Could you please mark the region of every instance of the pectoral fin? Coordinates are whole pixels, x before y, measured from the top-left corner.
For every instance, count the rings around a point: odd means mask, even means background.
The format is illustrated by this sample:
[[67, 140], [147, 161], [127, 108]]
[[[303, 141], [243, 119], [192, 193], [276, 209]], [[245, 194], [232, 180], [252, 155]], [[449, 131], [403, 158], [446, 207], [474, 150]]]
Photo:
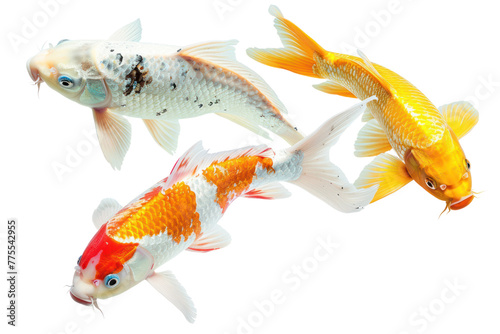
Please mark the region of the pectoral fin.
[[466, 135], [477, 123], [479, 118], [479, 114], [477, 110], [468, 102], [463, 101], [459, 101], [441, 106], [439, 110], [452, 130], [459, 139]]
[[109, 198], [103, 198], [97, 208], [94, 211], [92, 217], [93, 222], [97, 229], [98, 229], [116, 214], [122, 207], [115, 199]]
[[384, 130], [375, 119], [372, 119], [363, 126], [359, 133], [355, 143], [355, 156], [362, 157], [366, 157], [375, 156], [390, 150], [392, 149]]
[[143, 119], [144, 123], [152, 136], [159, 145], [169, 153], [172, 154], [174, 153], [177, 147], [178, 142], [178, 138], [180, 131], [180, 126], [177, 120], [172, 121], [168, 120], [155, 120]]
[[146, 279], [150, 284], [168, 300], [183, 313], [186, 319], [191, 323], [193, 323], [196, 317], [196, 309], [192, 300], [188, 295], [185, 289], [170, 271], [164, 271], [166, 272], [154, 273]]
[[319, 84], [313, 85], [313, 87], [320, 91], [330, 94], [338, 95], [346, 97], [355, 98], [356, 98], [356, 96], [344, 87], [341, 85], [333, 81], [329, 80]]
[[231, 237], [227, 231], [218, 225], [216, 225], [211, 231], [204, 233], [186, 250], [201, 252], [207, 252], [225, 247], [231, 242]]
[[131, 125], [125, 118], [106, 109], [93, 109], [93, 112], [97, 135], [103, 153], [106, 159], [114, 169], [120, 169], [125, 155], [130, 145], [131, 135]]
[[404, 162], [390, 154], [382, 153], [375, 158], [372, 162], [365, 167], [358, 178], [353, 184], [358, 188], [367, 188], [375, 185], [379, 185], [376, 193], [371, 203], [389, 195], [404, 186], [412, 180], [406, 169]]

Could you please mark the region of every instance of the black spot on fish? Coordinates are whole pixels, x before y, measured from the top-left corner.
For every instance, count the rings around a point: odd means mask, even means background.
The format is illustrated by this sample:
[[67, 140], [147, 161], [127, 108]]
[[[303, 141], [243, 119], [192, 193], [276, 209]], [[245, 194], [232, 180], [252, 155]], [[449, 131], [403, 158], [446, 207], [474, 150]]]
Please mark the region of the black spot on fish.
[[121, 54], [122, 53], [118, 53], [116, 54], [116, 58], [117, 60], [119, 65], [122, 63], [123, 57]]
[[212, 106], [213, 104], [213, 102], [209, 102], [208, 105], [208, 106]]
[[161, 111], [156, 113], [156, 116], [160, 116], [168, 111], [166, 110], [168, 109], [164, 109]]
[[196, 96], [194, 102], [195, 103], [199, 102], [198, 101], [198, 96]]
[[186, 70], [182, 72], [181, 75], [182, 76], [186, 76], [187, 72], [187, 70]]
[[200, 71], [200, 68], [195, 67], [194, 70], [196, 71]]
[[130, 79], [130, 82], [127, 84], [123, 93], [127, 97], [133, 90], [137, 94], [139, 94], [145, 85], [149, 85], [152, 81], [152, 77], [146, 78], [148, 71], [144, 71], [144, 67], [139, 65], [143, 60], [142, 56], [138, 55], [136, 57], [136, 64], [134, 68], [126, 75], [125, 79]]
[[186, 97], [185, 100], [188, 101], [189, 99], [189, 97]]
[[298, 131], [297, 127], [294, 127], [294, 130], [297, 131]]
[[199, 104], [198, 107], [201, 108], [203, 107], [203, 104]]
[[183, 49], [180, 48], [176, 51], [179, 52]]
[[173, 90], [175, 90], [177, 86], [176, 85], [175, 83], [171, 83], [170, 86], [172, 89]]
[[110, 49], [110, 52], [114, 52], [114, 49]]
[[126, 104], [122, 104], [121, 107], [126, 107]]
[[220, 99], [216, 99], [214, 103], [217, 104], [220, 102]]

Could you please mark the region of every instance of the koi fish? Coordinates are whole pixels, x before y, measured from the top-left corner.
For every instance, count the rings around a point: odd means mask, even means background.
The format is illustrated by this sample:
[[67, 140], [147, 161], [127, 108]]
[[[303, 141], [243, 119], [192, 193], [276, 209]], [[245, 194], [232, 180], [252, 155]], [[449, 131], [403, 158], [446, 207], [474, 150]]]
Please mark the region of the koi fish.
[[179, 309], [188, 321], [193, 322], [196, 314], [193, 302], [171, 271], [157, 272], [156, 269], [183, 251], [207, 252], [227, 246], [231, 239], [229, 233], [217, 224], [231, 203], [239, 197], [270, 199], [284, 198], [291, 194], [278, 182], [286, 181], [301, 187], [341, 212], [356, 212], [369, 203], [375, 194], [377, 188], [358, 189], [349, 182], [341, 170], [329, 161], [329, 149], [354, 119], [362, 113], [373, 96], [328, 120], [313, 133], [295, 145], [277, 154], [270, 148], [263, 145], [218, 153], [207, 153], [200, 143], [196, 144], [181, 157], [174, 166], [170, 176], [158, 182], [123, 208], [114, 200], [105, 198], [94, 212], [93, 220], [98, 230], [78, 261], [70, 291], [71, 297], [78, 303], [97, 306], [97, 299], [107, 298], [120, 294], [145, 280]]
[[[377, 156], [374, 160], [366, 166], [354, 184], [362, 188], [374, 185], [379, 185], [374, 202], [396, 191], [413, 180], [435, 197], [446, 202], [446, 209], [453, 210], [461, 209], [470, 204], [473, 199], [470, 165], [458, 141], [473, 128], [478, 120], [478, 113], [469, 102], [456, 102], [436, 108], [423, 93], [402, 77], [388, 69], [372, 62], [359, 50], [359, 57], [326, 51], [293, 23], [286, 19], [277, 7], [271, 6], [269, 11], [275, 18], [274, 23], [284, 48], [259, 49], [255, 48], [248, 49], [247, 53], [251, 58], [264, 64], [314, 78], [326, 78], [326, 82], [313, 86], [321, 91], [347, 97], [363, 99], [374, 94], [378, 100], [370, 104], [362, 118], [366, 123], [359, 133], [355, 145], [355, 155], [361, 157]], [[386, 152], [391, 149], [395, 150], [397, 157]]]
[[28, 61], [27, 65], [30, 76], [39, 86], [43, 82], [62, 95], [82, 105], [92, 108], [97, 134], [104, 156], [113, 168], [120, 169], [125, 155], [130, 145], [131, 125], [123, 116], [141, 118], [156, 142], [172, 155], [176, 148], [180, 129], [179, 119], [191, 118], [210, 113], [215, 113], [269, 139], [268, 130], [278, 135], [292, 145], [304, 138], [293, 125], [285, 119], [286, 109], [275, 93], [259, 75], [236, 60], [234, 50], [235, 40], [224, 42], [208, 42], [182, 47], [141, 43], [141, 23], [138, 19], [114, 33], [107, 41], [76, 41], [62, 40], [56, 46], [43, 50]]

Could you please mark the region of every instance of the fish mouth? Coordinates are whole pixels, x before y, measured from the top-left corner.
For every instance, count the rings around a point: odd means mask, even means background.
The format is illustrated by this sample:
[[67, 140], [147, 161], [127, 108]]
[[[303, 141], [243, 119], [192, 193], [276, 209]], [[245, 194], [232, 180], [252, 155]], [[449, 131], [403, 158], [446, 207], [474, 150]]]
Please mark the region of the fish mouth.
[[471, 194], [467, 196], [461, 198], [456, 201], [452, 202], [449, 206], [450, 209], [453, 210], [457, 210], [461, 209], [465, 207], [471, 203], [475, 195]]
[[71, 292], [69, 292], [72, 299], [76, 302], [83, 305], [88, 306], [92, 305], [92, 301], [90, 299], [88, 300], [80, 298], [75, 295], [70, 291]]

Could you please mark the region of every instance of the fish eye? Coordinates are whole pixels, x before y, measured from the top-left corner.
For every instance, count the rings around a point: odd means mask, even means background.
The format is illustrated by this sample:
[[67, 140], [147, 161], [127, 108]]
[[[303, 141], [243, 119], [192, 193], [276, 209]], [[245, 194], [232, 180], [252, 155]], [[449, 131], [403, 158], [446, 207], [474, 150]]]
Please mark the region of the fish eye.
[[77, 265], [79, 265], [81, 260], [82, 256], [80, 256], [77, 261]]
[[120, 281], [120, 280], [119, 276], [115, 274], [109, 274], [104, 278], [104, 282], [105, 286], [111, 289], [117, 287]]
[[465, 159], [464, 161], [465, 163], [466, 169], [469, 171], [471, 167], [471, 165], [469, 161], [467, 160], [469, 159]]
[[69, 88], [73, 87], [74, 84], [73, 79], [65, 75], [63, 75], [58, 78], [58, 80], [59, 84], [64, 88]]
[[430, 178], [426, 178], [425, 183], [429, 188], [434, 190], [435, 189], [436, 189], [435, 183], [433, 179]]
[[57, 46], [69, 40], [67, 39], [63, 39], [59, 41], [56, 45]]

